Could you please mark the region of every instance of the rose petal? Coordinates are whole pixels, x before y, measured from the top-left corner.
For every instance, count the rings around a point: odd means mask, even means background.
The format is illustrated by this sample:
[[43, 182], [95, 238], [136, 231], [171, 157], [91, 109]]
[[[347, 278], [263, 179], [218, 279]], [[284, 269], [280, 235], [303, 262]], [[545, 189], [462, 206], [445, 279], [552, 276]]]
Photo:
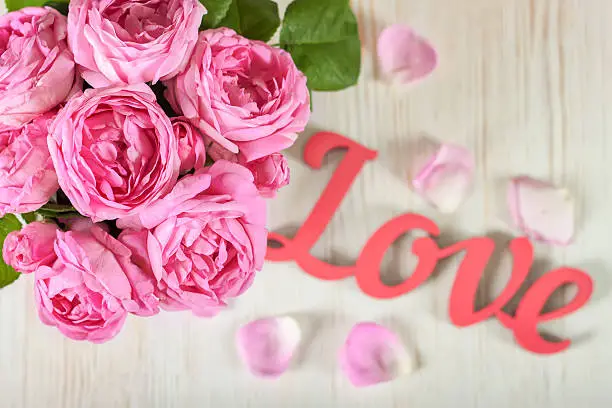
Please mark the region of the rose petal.
[[359, 323], [352, 328], [340, 353], [339, 359], [341, 368], [352, 384], [357, 387], [364, 387], [390, 381], [402, 375], [410, 373], [414, 370], [414, 362], [395, 333], [386, 328], [375, 323]]
[[240, 328], [237, 335], [238, 350], [244, 362], [251, 373], [259, 377], [276, 378], [283, 374], [288, 368], [301, 339], [301, 330], [296, 320], [289, 317], [282, 317], [278, 318], [267, 318], [254, 321]]
[[508, 205], [513, 221], [517, 227], [530, 237], [536, 240], [557, 245], [568, 245], [572, 242], [575, 230], [574, 201], [568, 190], [556, 187], [552, 184], [527, 177], [518, 177], [511, 180], [508, 190]]
[[394, 25], [385, 29], [378, 38], [378, 55], [379, 63], [383, 72], [387, 75], [391, 76], [401, 83], [410, 83], [424, 78], [432, 73], [437, 65], [437, 54], [434, 48], [423, 38], [419, 36], [409, 27], [402, 25]]
[[473, 183], [474, 169], [475, 165], [472, 153], [464, 147], [453, 145], [441, 145], [436, 152], [416, 174], [412, 182], [414, 190], [440, 211], [444, 213], [451, 213], [457, 210], [471, 191]]

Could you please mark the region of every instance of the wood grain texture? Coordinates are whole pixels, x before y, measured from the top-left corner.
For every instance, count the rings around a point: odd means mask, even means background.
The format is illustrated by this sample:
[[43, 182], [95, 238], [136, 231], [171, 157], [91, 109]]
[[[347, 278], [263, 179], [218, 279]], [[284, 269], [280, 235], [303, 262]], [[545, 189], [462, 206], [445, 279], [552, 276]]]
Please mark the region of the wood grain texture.
[[[425, 286], [404, 297], [391, 301], [376, 301], [363, 296], [352, 279], [340, 282], [320, 282], [309, 277], [292, 264], [267, 264], [250, 291], [217, 319], [201, 320], [186, 314], [164, 314], [151, 319], [130, 318], [118, 339], [101, 346], [71, 342], [39, 322], [35, 312], [31, 277], [23, 277], [14, 285], [0, 292], [0, 407], [71, 408], [100, 407], [323, 408], [401, 407], [539, 408], [610, 407], [609, 387], [612, 362], [611, 238], [612, 222], [607, 212], [612, 198], [612, 143], [608, 141], [612, 126], [612, 24], [612, 2], [605, 0], [362, 0], [352, 2], [360, 20], [364, 44], [363, 75], [360, 85], [344, 92], [314, 95], [314, 115], [309, 129], [289, 152], [294, 181], [271, 205], [271, 228], [286, 231], [303, 222], [341, 156], [333, 156], [320, 172], [309, 170], [300, 160], [303, 144], [316, 129], [339, 131], [380, 152], [380, 160], [366, 166], [313, 253], [337, 264], [353, 260], [368, 237], [390, 217], [414, 210], [438, 221], [449, 240], [487, 233], [503, 241], [513, 234], [504, 221], [502, 194], [506, 178], [521, 172], [567, 185], [578, 196], [580, 228], [575, 245], [564, 250], [537, 245], [538, 274], [562, 263], [586, 269], [596, 280], [595, 300], [576, 314], [544, 327], [553, 334], [576, 339], [570, 351], [553, 357], [539, 357], [526, 353], [513, 343], [510, 334], [493, 321], [462, 330], [449, 324], [446, 307], [457, 259]], [[477, 188], [468, 201], [455, 216], [440, 216], [409, 191], [405, 175], [409, 154], [423, 134], [472, 147], [478, 159]], [[418, 355], [421, 367], [414, 375], [370, 389], [356, 391], [341, 374], [336, 363], [337, 351], [350, 327], [360, 320], [376, 320], [395, 328]], [[295, 368], [275, 383], [249, 377], [238, 360], [233, 345], [235, 329], [252, 318], [292, 313], [305, 323], [306, 345]], [[433, 42], [440, 52], [441, 65], [432, 78], [411, 89], [395, 89], [377, 79], [373, 49], [378, 33], [389, 23], [408, 23]], [[409, 275], [415, 260], [409, 257], [410, 239], [404, 239], [389, 252], [383, 273]], [[501, 259], [500, 266], [488, 272], [483, 300], [507, 279], [507, 264]], [[557, 302], [571, 294], [561, 292]]]

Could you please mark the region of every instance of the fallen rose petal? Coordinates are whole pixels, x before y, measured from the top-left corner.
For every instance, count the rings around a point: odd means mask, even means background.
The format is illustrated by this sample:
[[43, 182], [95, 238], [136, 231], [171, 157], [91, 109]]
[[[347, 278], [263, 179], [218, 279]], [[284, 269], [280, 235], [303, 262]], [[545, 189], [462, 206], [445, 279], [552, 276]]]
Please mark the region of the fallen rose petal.
[[241, 327], [237, 334], [237, 344], [239, 353], [251, 373], [259, 377], [276, 378], [283, 374], [288, 369], [301, 338], [301, 330], [296, 320], [290, 317], [282, 317], [278, 318], [267, 318], [254, 321]]
[[401, 83], [410, 83], [424, 78], [434, 71], [437, 64], [437, 54], [434, 48], [423, 38], [419, 36], [409, 27], [402, 25], [394, 25], [385, 29], [379, 37], [377, 47], [379, 63], [383, 72], [397, 81]]
[[395, 333], [386, 328], [375, 323], [366, 323], [356, 324], [349, 334], [340, 352], [339, 360], [341, 368], [352, 384], [357, 387], [364, 387], [390, 381], [402, 375], [408, 374], [414, 370], [413, 360], [408, 353]]
[[531, 238], [544, 242], [559, 245], [568, 245], [572, 242], [575, 230], [574, 201], [570, 193], [565, 189], [556, 187], [552, 184], [527, 177], [518, 177], [511, 180], [508, 190], [508, 203], [510, 214], [516, 226]]
[[472, 190], [475, 163], [472, 153], [464, 147], [453, 145], [441, 145], [434, 155], [429, 158], [424, 166], [418, 171], [412, 182], [414, 190], [440, 211], [444, 213], [451, 213], [457, 210]]

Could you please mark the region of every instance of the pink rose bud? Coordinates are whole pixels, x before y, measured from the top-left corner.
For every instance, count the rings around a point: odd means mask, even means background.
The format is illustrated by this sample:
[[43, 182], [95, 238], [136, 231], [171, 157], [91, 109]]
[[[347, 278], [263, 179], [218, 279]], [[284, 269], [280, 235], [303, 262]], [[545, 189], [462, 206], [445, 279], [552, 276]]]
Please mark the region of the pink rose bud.
[[151, 279], [130, 260], [132, 254], [129, 249], [96, 225], [88, 231], [79, 231], [59, 232], [55, 244], [57, 259], [52, 266], [42, 266], [36, 270], [35, 295], [39, 316], [45, 324], [56, 327], [66, 336], [75, 340], [85, 340], [97, 343], [108, 341], [117, 335], [122, 327], [128, 312], [143, 316], [150, 316], [158, 312], [157, 300], [153, 294], [153, 285]]
[[266, 217], [266, 203], [259, 195], [250, 171], [241, 165], [224, 161], [218, 161], [210, 167], [202, 169], [181, 179], [170, 193], [136, 216], [118, 221], [118, 228], [131, 228], [122, 233], [118, 239], [133, 251], [133, 261], [155, 278], [157, 285], [157, 293], [162, 307], [168, 310], [190, 310], [198, 316], [213, 316], [221, 310], [229, 299], [239, 296], [250, 287], [256, 273], [262, 269], [267, 242]]
[[279, 189], [289, 184], [290, 180], [290, 170], [288, 166], [286, 158], [281, 153], [275, 153], [249, 163], [246, 166], [253, 174], [257, 188], [262, 196], [268, 198], [274, 198]]
[[23, 227], [22, 231], [16, 231], [9, 233], [4, 242], [3, 249], [3, 256], [5, 263], [11, 266], [18, 272], [25, 274], [31, 273], [41, 266], [51, 266], [56, 259], [54, 248], [54, 242], [58, 231], [60, 231], [56, 224], [51, 223], [34, 222]]
[[248, 163], [244, 163], [244, 158], [240, 155], [232, 153], [215, 142], [209, 142], [206, 151], [213, 161], [225, 160], [243, 165], [251, 171], [254, 177], [255, 183], [261, 195], [266, 198], [274, 198], [279, 189], [289, 184], [290, 180], [290, 169], [285, 157], [279, 153], [274, 153]]
[[182, 117], [171, 119], [174, 132], [178, 142], [178, 152], [181, 164], [180, 171], [183, 174], [193, 169], [198, 169], [204, 166], [206, 162], [206, 150], [203, 138], [198, 129], [193, 126], [189, 121]]
[[103, 1], [97, 0], [71, 0], [68, 17], [68, 39], [76, 62], [80, 65], [83, 78], [94, 87], [99, 87], [150, 82], [156, 83], [161, 79], [169, 79], [183, 70], [191, 55], [198, 37], [198, 29], [207, 10], [196, 0], [144, 0], [140, 1], [124, 0]]
[[158, 104], [151, 89], [144, 84], [123, 87], [88, 89], [80, 96], [71, 98], [60, 111], [50, 130], [48, 145], [62, 190], [81, 214], [91, 218], [96, 222], [124, 217], [137, 213], [172, 189], [178, 178], [180, 163], [177, 140], [170, 120]]
[[59, 188], [57, 177], [49, 153], [47, 145], [48, 128], [53, 118], [53, 114], [46, 114], [37, 118], [32, 122], [24, 126], [15, 128], [0, 124], [0, 218], [7, 213], [25, 213], [34, 211], [42, 207]]
[[310, 116], [310, 100], [305, 77], [296, 67], [289, 53], [259, 41], [251, 41], [226, 28], [220, 28], [201, 32], [194, 52], [187, 66], [179, 75], [167, 82], [167, 97], [174, 108], [185, 116], [207, 136], [232, 153], [240, 153], [243, 162], [248, 162], [280, 151], [292, 145], [300, 132], [304, 130]]
[[0, 124], [19, 126], [52, 109], [66, 99], [75, 81], [75, 65], [72, 54], [68, 48], [66, 29], [66, 18], [53, 8], [27, 7], [20, 10], [0, 16]]

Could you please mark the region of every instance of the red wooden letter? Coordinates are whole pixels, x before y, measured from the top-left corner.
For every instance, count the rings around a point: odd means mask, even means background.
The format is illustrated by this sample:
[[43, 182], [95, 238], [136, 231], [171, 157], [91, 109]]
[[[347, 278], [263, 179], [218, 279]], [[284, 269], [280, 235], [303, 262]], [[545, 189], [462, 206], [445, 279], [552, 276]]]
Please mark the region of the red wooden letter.
[[383, 260], [385, 253], [395, 240], [404, 234], [412, 230], [422, 230], [437, 237], [440, 233], [438, 226], [432, 221], [422, 216], [415, 214], [406, 214], [395, 218], [385, 224], [370, 238], [360, 254], [356, 264], [356, 279], [361, 290], [366, 294], [375, 298], [383, 299], [394, 298], [410, 292], [423, 283], [431, 276], [438, 262], [438, 258], [431, 256], [431, 251], [421, 254], [418, 243], [422, 240], [417, 240], [413, 245], [413, 253], [419, 256], [419, 262], [415, 271], [409, 278], [399, 285], [389, 286], [383, 283], [380, 276], [380, 266]]
[[450, 317], [453, 324], [462, 327], [469, 326], [496, 316], [518, 291], [528, 275], [533, 262], [533, 247], [527, 238], [518, 238], [511, 241], [510, 248], [513, 259], [513, 267], [510, 279], [503, 291], [491, 304], [478, 311], [474, 311], [477, 292], [482, 275], [495, 249], [495, 242], [489, 238], [476, 238], [445, 249], [440, 252], [442, 256], [465, 249], [467, 253], [459, 267], [451, 293], [449, 308]]
[[[514, 331], [516, 341], [524, 348], [535, 353], [544, 354], [552, 354], [560, 352], [566, 349], [571, 345], [571, 341], [567, 339], [559, 342], [551, 342], [543, 339], [537, 329], [538, 323], [558, 319], [575, 312], [587, 303], [593, 292], [593, 282], [591, 277], [581, 270], [564, 267], [550, 272], [539, 278], [530, 288], [519, 304], [514, 318], [501, 311], [498, 317], [502, 323]], [[558, 289], [567, 284], [575, 284], [578, 289], [576, 296], [570, 303], [552, 312], [542, 314], [542, 310], [551, 295]]]
[[280, 248], [268, 248], [266, 259], [272, 261], [284, 261], [295, 260], [298, 265], [311, 276], [325, 280], [338, 280], [354, 275], [355, 266], [333, 266], [312, 256], [310, 251], [328, 225], [332, 217], [357, 176], [367, 161], [374, 160], [377, 156], [377, 152], [369, 149], [339, 134], [328, 132], [320, 132], [311, 137], [305, 148], [304, 159], [309, 166], [315, 169], [320, 169], [326, 154], [333, 149], [342, 148], [348, 149], [347, 153], [334, 173], [327, 186], [305, 222], [292, 239], [276, 233], [269, 234], [269, 241], [274, 241], [280, 244]]

